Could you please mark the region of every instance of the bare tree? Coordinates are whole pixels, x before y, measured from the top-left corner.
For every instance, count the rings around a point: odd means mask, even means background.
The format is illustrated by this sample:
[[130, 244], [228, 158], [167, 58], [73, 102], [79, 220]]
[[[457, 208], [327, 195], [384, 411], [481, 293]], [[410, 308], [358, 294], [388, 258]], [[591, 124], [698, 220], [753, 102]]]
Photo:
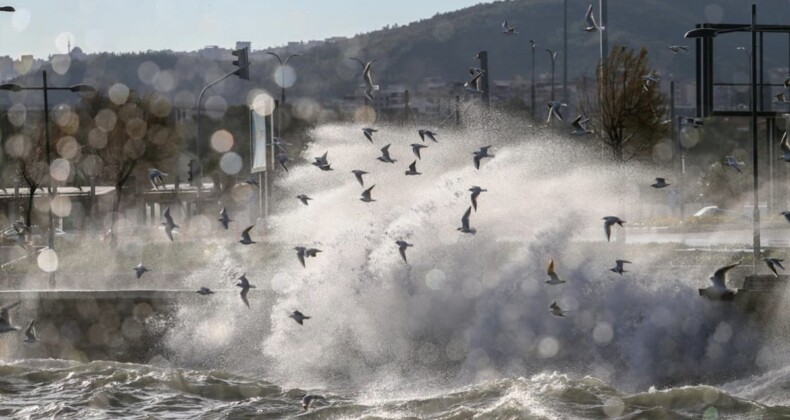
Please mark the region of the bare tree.
[[34, 128], [24, 130], [10, 137], [6, 144], [6, 151], [15, 162], [17, 167], [16, 174], [18, 178], [28, 189], [27, 201], [24, 209], [25, 215], [25, 225], [29, 233], [31, 228], [35, 193], [49, 177], [49, 168], [46, 161], [46, 138], [43, 123], [30, 125]]
[[638, 53], [624, 47], [615, 46], [598, 71], [597, 80], [593, 84], [587, 77], [582, 80], [579, 87], [580, 110], [590, 118], [595, 135], [610, 149], [615, 159], [620, 162], [625, 162], [650, 152], [655, 144], [666, 137], [669, 125], [662, 124], [666, 112], [664, 95], [660, 91], [657, 81], [645, 80], [645, 76], [657, 77], [656, 72], [650, 69], [646, 49], [642, 48]]
[[[101, 167], [94, 170], [104, 181], [114, 185], [116, 193], [113, 205], [112, 226], [114, 228], [117, 222], [123, 196], [123, 189], [133, 174], [138, 173], [145, 176], [149, 167], [155, 167], [167, 172], [173, 158], [179, 150], [181, 139], [170, 118], [171, 107], [167, 99], [157, 94], [151, 94], [141, 97], [132, 92], [122, 102], [116, 97], [112, 100], [108, 97], [97, 94], [84, 98], [81, 107], [81, 119], [85, 124], [81, 124], [87, 132], [89, 150], [100, 158]], [[111, 239], [111, 245], [116, 243], [116, 230], [112, 228]]]

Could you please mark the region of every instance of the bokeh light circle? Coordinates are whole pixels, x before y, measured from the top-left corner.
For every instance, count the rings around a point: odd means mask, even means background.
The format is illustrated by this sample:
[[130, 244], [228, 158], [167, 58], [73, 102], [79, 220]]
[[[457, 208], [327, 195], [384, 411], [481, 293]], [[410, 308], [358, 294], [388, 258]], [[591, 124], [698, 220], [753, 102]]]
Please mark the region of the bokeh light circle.
[[59, 195], [54, 198], [51, 203], [51, 207], [53, 214], [57, 216], [62, 218], [67, 217], [70, 215], [72, 209], [72, 205], [71, 201], [68, 197]]
[[253, 96], [250, 102], [250, 108], [254, 110], [258, 115], [263, 116], [267, 116], [271, 114], [274, 110], [275, 106], [275, 102], [273, 97], [265, 92], [261, 92]]
[[64, 182], [68, 180], [71, 170], [71, 165], [68, 160], [61, 158], [53, 160], [50, 166], [50, 175], [53, 179], [57, 181]]
[[224, 154], [220, 160], [220, 167], [223, 172], [229, 175], [234, 175], [240, 172], [242, 168], [243, 164], [242, 159], [239, 155], [233, 152], [229, 152]]
[[228, 152], [232, 147], [234, 143], [233, 135], [227, 130], [222, 129], [217, 131], [212, 135], [211, 140], [211, 147], [216, 151], [222, 153]]
[[108, 95], [111, 101], [117, 105], [121, 105], [125, 103], [128, 99], [130, 92], [129, 87], [122, 83], [116, 83], [110, 87], [108, 91]]
[[55, 272], [58, 268], [58, 258], [57, 254], [54, 250], [50, 249], [45, 249], [41, 251], [37, 259], [37, 263], [40, 269], [48, 273]]
[[288, 65], [283, 66], [278, 66], [275, 70], [273, 76], [275, 82], [279, 87], [289, 88], [293, 86], [297, 79], [297, 75], [294, 69]]
[[446, 280], [446, 274], [442, 270], [438, 269], [432, 269], [426, 273], [425, 278], [425, 282], [427, 287], [433, 290], [440, 290], [444, 287]]

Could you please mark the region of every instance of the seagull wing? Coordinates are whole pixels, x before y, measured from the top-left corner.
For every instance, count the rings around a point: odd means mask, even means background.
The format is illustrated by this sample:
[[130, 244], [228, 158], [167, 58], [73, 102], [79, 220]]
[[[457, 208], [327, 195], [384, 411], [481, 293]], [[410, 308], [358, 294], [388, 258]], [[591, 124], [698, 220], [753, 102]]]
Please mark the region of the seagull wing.
[[349, 59], [353, 60], [359, 63], [364, 72], [364, 70], [366, 66], [366, 64], [361, 60], [355, 57], [349, 57]]
[[386, 160], [391, 160], [388, 150], [390, 146], [390, 144], [388, 144], [382, 148], [381, 149], [383, 156]]
[[37, 336], [35, 326], [35, 319], [34, 319], [32, 320], [31, 320], [28, 326], [25, 331], [26, 338], [31, 341], [33, 341], [37, 340]]
[[468, 230], [469, 230], [469, 220], [472, 208], [473, 207], [469, 207], [466, 211], [462, 217], [461, 221], [463, 229]]
[[471, 199], [472, 205], [475, 211], [477, 210], [477, 199], [480, 193], [476, 191], [473, 191], [471, 195]]
[[726, 289], [725, 281], [726, 279], [726, 273], [731, 269], [739, 265], [740, 263], [733, 264], [723, 267], [716, 270], [710, 280], [713, 282], [714, 287], [722, 289]]
[[607, 219], [604, 223], [604, 227], [607, 239], [607, 241], [610, 241], [611, 232], [611, 228], [613, 224], [613, 222], [611, 222], [608, 220]]
[[251, 242], [250, 232], [254, 225], [252, 226], [250, 226], [243, 231], [241, 235], [242, 240], [246, 241], [247, 242]]
[[404, 262], [408, 263], [406, 255], [406, 247], [404, 246], [400, 246], [399, 248], [399, 252], [402, 257], [404, 261]]
[[355, 176], [357, 180], [360, 184], [360, 185], [364, 187], [364, 182], [362, 177], [363, 173], [359, 172], [355, 172]]
[[479, 169], [480, 163], [480, 158], [481, 160], [480, 154], [476, 153], [474, 153], [473, 162], [476, 169]]
[[593, 6], [594, 5], [590, 4], [586, 13], [585, 18], [585, 19], [590, 27], [597, 27], [593, 14]]
[[412, 172], [417, 172], [416, 167], [416, 160], [411, 164], [409, 166], [409, 170]]
[[0, 310], [0, 323], [4, 323], [8, 325], [12, 324], [11, 323], [11, 320], [9, 314], [9, 310], [15, 307], [21, 303], [18, 301], [14, 303], [9, 305], [3, 306]]
[[247, 295], [249, 291], [249, 287], [243, 287], [240, 293], [241, 298], [245, 305], [249, 308], [250, 308], [249, 302], [247, 296]]

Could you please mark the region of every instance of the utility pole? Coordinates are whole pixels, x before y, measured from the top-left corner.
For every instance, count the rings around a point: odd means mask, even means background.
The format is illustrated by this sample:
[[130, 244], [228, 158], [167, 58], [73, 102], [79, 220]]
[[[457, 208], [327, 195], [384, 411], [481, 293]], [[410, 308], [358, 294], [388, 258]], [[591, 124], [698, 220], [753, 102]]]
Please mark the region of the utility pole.
[[531, 96], [530, 94], [532, 118], [534, 122], [536, 118], [535, 99], [535, 48], [537, 45], [533, 40], [529, 40], [531, 47], [532, 56], [531, 83]]
[[564, 0], [564, 22], [563, 45], [563, 103], [568, 104], [568, 88], [567, 84], [568, 72], [568, 18], [568, 13], [567, 0]]
[[600, 52], [601, 62], [602, 64], [604, 59], [608, 54], [608, 33], [609, 29], [608, 24], [608, 0], [599, 0], [600, 25], [603, 29], [599, 31], [600, 37]]
[[480, 68], [482, 71], [482, 75], [480, 80], [482, 92], [482, 97], [484, 105], [488, 107], [490, 103], [489, 88], [489, 72], [487, 55], [487, 51], [481, 51], [475, 56], [479, 62]]
[[752, 18], [751, 25], [751, 78], [750, 82], [751, 110], [751, 131], [753, 151], [753, 254], [753, 274], [756, 275], [758, 270], [758, 263], [760, 259], [761, 247], [759, 199], [758, 165], [759, 163], [758, 155], [757, 124], [757, 89], [756, 83], [757, 75], [757, 56], [754, 51], [757, 51], [757, 39], [756, 4], [752, 4], [751, 13]]

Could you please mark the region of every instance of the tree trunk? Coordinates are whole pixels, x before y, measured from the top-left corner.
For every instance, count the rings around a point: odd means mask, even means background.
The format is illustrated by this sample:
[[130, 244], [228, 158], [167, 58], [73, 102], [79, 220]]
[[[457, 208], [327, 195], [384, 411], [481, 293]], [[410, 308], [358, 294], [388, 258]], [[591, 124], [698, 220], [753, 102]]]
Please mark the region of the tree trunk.
[[114, 249], [117, 245], [117, 232], [116, 225], [118, 220], [122, 195], [123, 183], [115, 184], [115, 200], [113, 204], [112, 216], [110, 238], [110, 246]]
[[32, 216], [34, 196], [37, 187], [30, 187], [29, 190], [28, 198], [27, 202], [27, 206], [25, 210], [25, 222], [27, 229], [28, 242], [32, 240]]

